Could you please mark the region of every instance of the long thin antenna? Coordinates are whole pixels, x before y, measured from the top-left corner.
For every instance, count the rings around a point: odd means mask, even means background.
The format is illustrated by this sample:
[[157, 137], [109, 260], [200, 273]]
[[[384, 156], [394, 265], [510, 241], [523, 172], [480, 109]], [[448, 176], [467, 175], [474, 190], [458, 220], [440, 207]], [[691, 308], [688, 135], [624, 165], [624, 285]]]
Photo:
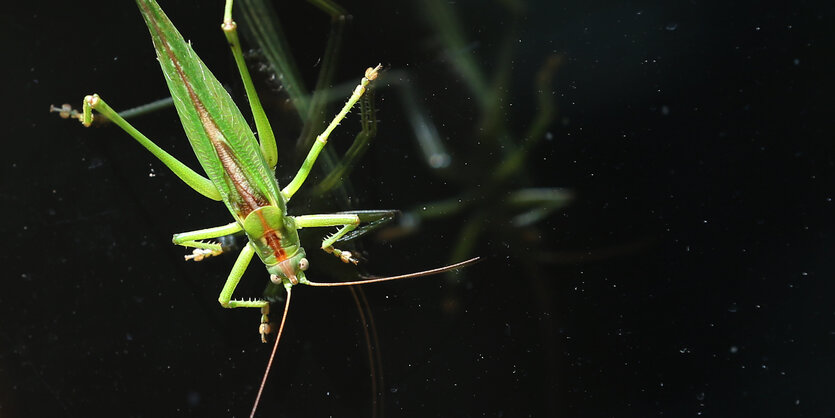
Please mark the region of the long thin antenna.
[[254, 418], [262, 394], [265, 386], [266, 381], [273, 363], [280, 339], [282, 335], [290, 304], [291, 294], [291, 288], [286, 286], [287, 297], [282, 318], [272, 351], [267, 365], [250, 415], [250, 418]]
[[479, 256], [465, 261], [450, 265], [434, 269], [402, 275], [387, 277], [367, 279], [358, 281], [326, 283], [312, 282], [303, 283], [311, 286], [324, 287], [344, 286], [365, 284], [411, 278], [420, 277], [437, 274], [461, 268], [474, 263], [479, 260]]

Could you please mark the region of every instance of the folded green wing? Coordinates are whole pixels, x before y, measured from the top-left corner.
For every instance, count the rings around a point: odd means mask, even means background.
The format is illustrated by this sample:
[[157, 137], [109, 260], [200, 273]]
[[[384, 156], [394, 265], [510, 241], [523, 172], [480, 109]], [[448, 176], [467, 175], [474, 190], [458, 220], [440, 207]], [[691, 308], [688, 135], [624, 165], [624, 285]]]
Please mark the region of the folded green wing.
[[151, 34], [158, 58], [186, 134], [202, 167], [219, 191], [232, 212], [237, 216], [241, 215], [238, 204], [242, 199], [240, 192], [242, 184], [250, 192], [274, 205], [284, 206], [274, 174], [268, 167], [253, 133], [228, 93], [183, 38], [154, 0], [136, 0]]

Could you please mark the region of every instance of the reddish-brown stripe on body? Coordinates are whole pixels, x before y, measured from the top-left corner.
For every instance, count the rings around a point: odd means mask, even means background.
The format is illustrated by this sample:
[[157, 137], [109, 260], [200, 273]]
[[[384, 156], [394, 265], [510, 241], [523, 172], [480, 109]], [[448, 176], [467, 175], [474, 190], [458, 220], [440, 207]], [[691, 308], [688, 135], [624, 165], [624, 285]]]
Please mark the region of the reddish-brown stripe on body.
[[224, 169], [228, 175], [238, 194], [243, 200], [244, 206], [238, 208], [240, 218], [244, 218], [255, 209], [269, 205], [269, 203], [262, 195], [257, 193], [252, 189], [251, 185], [231, 151], [224, 142], [217, 143], [213, 142], [214, 145]]
[[258, 215], [265, 232], [263, 237], [267, 244], [273, 251], [276, 258], [279, 262], [283, 261], [287, 259], [287, 255], [281, 244], [281, 237], [279, 232], [270, 227], [266, 220], [261, 212], [255, 213]]
[[143, 3], [147, 17], [153, 22], [152, 26], [161, 40], [162, 45], [180, 78], [186, 87], [191, 101], [197, 111], [206, 134], [217, 153], [219, 159], [229, 179], [241, 198], [243, 205], [237, 208], [239, 217], [244, 218], [250, 213], [258, 208], [269, 205], [268, 201], [262, 194], [258, 193], [252, 188], [249, 180], [244, 173], [233, 152], [229, 148], [222, 133], [195, 92], [184, 72], [178, 60], [172, 51], [166, 37], [159, 28], [154, 17]]

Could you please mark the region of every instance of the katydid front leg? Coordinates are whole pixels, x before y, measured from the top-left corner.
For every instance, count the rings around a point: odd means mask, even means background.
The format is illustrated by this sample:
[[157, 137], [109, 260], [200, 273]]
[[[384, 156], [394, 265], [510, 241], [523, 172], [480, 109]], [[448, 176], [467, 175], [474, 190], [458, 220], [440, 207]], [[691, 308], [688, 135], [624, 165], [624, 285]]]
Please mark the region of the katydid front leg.
[[345, 251], [334, 248], [333, 245], [338, 239], [359, 226], [360, 222], [359, 216], [355, 214], [319, 214], [315, 215], [303, 215], [293, 217], [296, 223], [297, 230], [307, 227], [324, 227], [341, 226], [341, 228], [334, 234], [324, 239], [321, 245], [322, 250], [335, 255], [346, 263], [350, 262], [354, 264], [359, 263], [349, 251]]
[[[265, 336], [271, 332], [269, 320], [269, 303], [265, 300], [232, 300], [232, 295], [250, 262], [255, 252], [251, 244], [247, 244], [242, 250], [229, 274], [218, 298], [219, 303], [225, 308], [234, 308], [241, 307], [260, 308], [262, 313], [261, 322], [259, 329], [261, 336], [262, 342], [266, 342]], [[225, 225], [177, 234], [173, 235], [172, 242], [177, 245], [195, 248], [193, 254], [185, 256], [186, 260], [200, 261], [207, 257], [218, 255], [223, 252], [222, 246], [215, 242], [203, 242], [199, 240], [216, 238], [240, 232], [243, 228], [236, 222]]]
[[255, 252], [251, 243], [245, 246], [239, 255], [222, 289], [218, 298], [219, 303], [225, 308], [236, 308], [240, 307], [259, 308], [262, 314], [259, 328], [259, 332], [261, 336], [262, 342], [266, 343], [266, 335], [271, 332], [271, 327], [269, 321], [269, 302], [265, 300], [232, 300], [231, 297], [240, 280], [247, 268]]
[[[351, 262], [357, 265], [358, 261], [349, 251], [344, 251], [334, 248], [333, 244], [342, 239], [346, 241], [354, 239], [368, 232], [393, 219], [397, 212], [393, 210], [362, 210], [349, 212], [332, 214], [301, 215], [293, 217], [297, 229], [315, 227], [329, 227], [333, 226], [342, 227], [335, 233], [322, 241], [321, 249], [338, 257], [344, 262]], [[356, 228], [362, 223], [366, 224], [360, 228]], [[346, 236], [349, 232], [353, 232], [350, 236]]]

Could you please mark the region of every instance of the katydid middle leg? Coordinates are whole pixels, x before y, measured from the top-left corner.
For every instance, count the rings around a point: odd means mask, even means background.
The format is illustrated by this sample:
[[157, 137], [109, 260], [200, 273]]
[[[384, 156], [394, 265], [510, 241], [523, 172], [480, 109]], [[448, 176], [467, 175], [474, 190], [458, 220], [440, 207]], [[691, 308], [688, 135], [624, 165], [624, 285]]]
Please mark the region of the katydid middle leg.
[[383, 66], [379, 65], [375, 67], [367, 69], [359, 85], [357, 85], [352, 94], [341, 110], [333, 119], [328, 126], [316, 139], [308, 154], [303, 162], [301, 167], [291, 181], [281, 192], [288, 202], [302, 185], [308, 176], [319, 154], [327, 143], [329, 136], [336, 127], [347, 115], [350, 110], [362, 96], [368, 85], [372, 80], [376, 79], [382, 67]]
[[185, 256], [186, 260], [202, 261], [205, 258], [218, 255], [223, 253], [223, 246], [217, 242], [203, 242], [202, 240], [218, 238], [224, 236], [234, 234], [241, 231], [242, 227], [236, 221], [226, 225], [181, 233], [173, 235], [172, 241], [175, 245], [179, 245], [187, 247], [195, 248], [192, 254]]
[[[219, 303], [226, 308], [248, 307], [261, 309], [262, 315], [259, 331], [264, 342], [266, 334], [270, 333], [269, 316], [269, 303], [265, 300], [233, 300], [232, 295], [249, 264], [254, 254], [254, 250], [251, 244], [247, 244], [242, 250], [229, 274], [218, 298]], [[172, 242], [177, 245], [195, 248], [193, 254], [185, 256], [186, 260], [200, 261], [207, 257], [221, 254], [223, 250], [222, 245], [216, 242], [204, 242], [200, 240], [216, 238], [240, 232], [243, 228], [236, 222], [216, 227], [176, 234], [172, 237]]]

